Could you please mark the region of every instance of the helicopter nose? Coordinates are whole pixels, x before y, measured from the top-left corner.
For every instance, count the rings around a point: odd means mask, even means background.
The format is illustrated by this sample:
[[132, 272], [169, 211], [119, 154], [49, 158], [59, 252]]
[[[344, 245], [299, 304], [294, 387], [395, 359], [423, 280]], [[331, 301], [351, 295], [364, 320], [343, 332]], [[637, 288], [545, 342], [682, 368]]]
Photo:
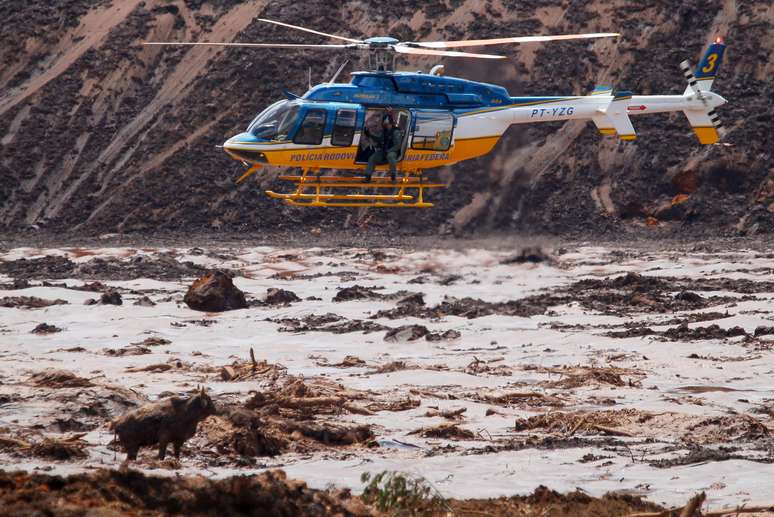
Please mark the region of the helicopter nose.
[[227, 140], [223, 145], [224, 151], [236, 160], [252, 163], [267, 163], [266, 156], [260, 149], [257, 138], [251, 133], [246, 132], [237, 135]]

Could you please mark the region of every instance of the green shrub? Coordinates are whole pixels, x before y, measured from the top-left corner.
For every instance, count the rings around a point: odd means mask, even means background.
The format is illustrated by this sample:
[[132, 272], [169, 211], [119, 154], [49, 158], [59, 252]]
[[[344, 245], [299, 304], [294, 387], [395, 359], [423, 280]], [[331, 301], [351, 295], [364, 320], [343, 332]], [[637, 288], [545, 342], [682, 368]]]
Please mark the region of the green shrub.
[[361, 482], [367, 483], [362, 496], [363, 501], [373, 506], [378, 510], [396, 516], [419, 516], [433, 514], [448, 508], [445, 501], [430, 483], [423, 478], [418, 478], [399, 472], [384, 471], [375, 475], [365, 472], [361, 475]]

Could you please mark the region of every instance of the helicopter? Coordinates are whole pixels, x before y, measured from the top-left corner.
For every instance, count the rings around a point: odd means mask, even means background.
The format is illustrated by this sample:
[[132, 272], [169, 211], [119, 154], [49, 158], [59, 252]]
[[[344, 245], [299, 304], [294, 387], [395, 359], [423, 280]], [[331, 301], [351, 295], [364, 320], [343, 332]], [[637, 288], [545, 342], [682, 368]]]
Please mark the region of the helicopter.
[[[682, 95], [636, 95], [604, 85], [596, 86], [589, 95], [513, 97], [501, 86], [443, 75], [443, 65], [436, 65], [427, 73], [394, 70], [397, 55], [471, 58], [497, 60], [507, 56], [465, 52], [452, 49], [493, 45], [618, 37], [620, 33], [602, 33], [525, 36], [478, 40], [407, 42], [384, 36], [354, 39], [260, 17], [259, 21], [314, 34], [346, 43], [324, 44], [176, 42], [146, 42], [150, 45], [195, 45], [232, 46], [273, 49], [357, 50], [366, 53], [371, 70], [352, 72], [350, 83], [335, 82], [347, 63], [340, 66], [330, 81], [311, 87], [302, 97], [286, 91], [283, 98], [256, 115], [245, 131], [228, 139], [222, 146], [225, 152], [248, 168], [236, 182], [240, 183], [266, 166], [300, 168], [301, 174], [278, 176], [295, 187], [289, 193], [266, 191], [266, 195], [294, 206], [337, 207], [427, 208], [434, 205], [425, 199], [425, 189], [444, 188], [445, 184], [424, 181], [423, 171], [489, 154], [510, 125], [571, 120], [590, 120], [602, 135], [616, 136], [624, 142], [637, 139], [630, 116], [683, 111], [701, 144], [717, 144], [724, 131], [715, 109], [728, 101], [710, 90], [726, 49], [723, 38], [713, 40], [695, 70], [687, 60], [680, 64], [688, 84]], [[386, 116], [400, 129], [401, 141], [396, 167], [401, 179], [363, 176], [323, 176], [322, 170], [363, 171], [375, 150], [374, 138]], [[386, 171], [388, 164], [380, 162], [375, 170]]]

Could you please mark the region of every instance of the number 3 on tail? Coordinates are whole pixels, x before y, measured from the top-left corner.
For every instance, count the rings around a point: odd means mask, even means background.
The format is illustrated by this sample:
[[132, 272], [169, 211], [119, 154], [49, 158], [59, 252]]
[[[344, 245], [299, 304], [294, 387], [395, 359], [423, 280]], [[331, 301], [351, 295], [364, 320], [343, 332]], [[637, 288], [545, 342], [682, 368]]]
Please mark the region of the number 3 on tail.
[[713, 53], [707, 56], [707, 65], [702, 68], [702, 72], [709, 73], [715, 70], [716, 64], [718, 57], [717, 53]]

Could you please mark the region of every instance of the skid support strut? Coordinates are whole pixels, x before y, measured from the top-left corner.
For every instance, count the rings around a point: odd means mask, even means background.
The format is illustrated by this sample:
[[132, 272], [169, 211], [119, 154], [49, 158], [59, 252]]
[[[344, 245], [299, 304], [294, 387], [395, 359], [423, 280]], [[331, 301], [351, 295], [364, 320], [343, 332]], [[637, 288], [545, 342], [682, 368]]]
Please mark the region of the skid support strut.
[[[424, 201], [424, 190], [432, 188], [446, 188], [445, 184], [423, 182], [420, 171], [417, 178], [411, 178], [411, 171], [403, 171], [403, 177], [396, 182], [377, 177], [366, 183], [363, 177], [323, 176], [308, 176], [309, 169], [303, 169], [301, 176], [279, 176], [280, 180], [291, 182], [296, 187], [292, 193], [279, 193], [272, 191], [265, 191], [269, 197], [283, 200], [288, 204], [295, 206], [334, 207], [367, 207], [390, 208], [430, 208], [434, 204]], [[392, 193], [369, 193], [374, 190], [378, 192], [388, 190]]]

